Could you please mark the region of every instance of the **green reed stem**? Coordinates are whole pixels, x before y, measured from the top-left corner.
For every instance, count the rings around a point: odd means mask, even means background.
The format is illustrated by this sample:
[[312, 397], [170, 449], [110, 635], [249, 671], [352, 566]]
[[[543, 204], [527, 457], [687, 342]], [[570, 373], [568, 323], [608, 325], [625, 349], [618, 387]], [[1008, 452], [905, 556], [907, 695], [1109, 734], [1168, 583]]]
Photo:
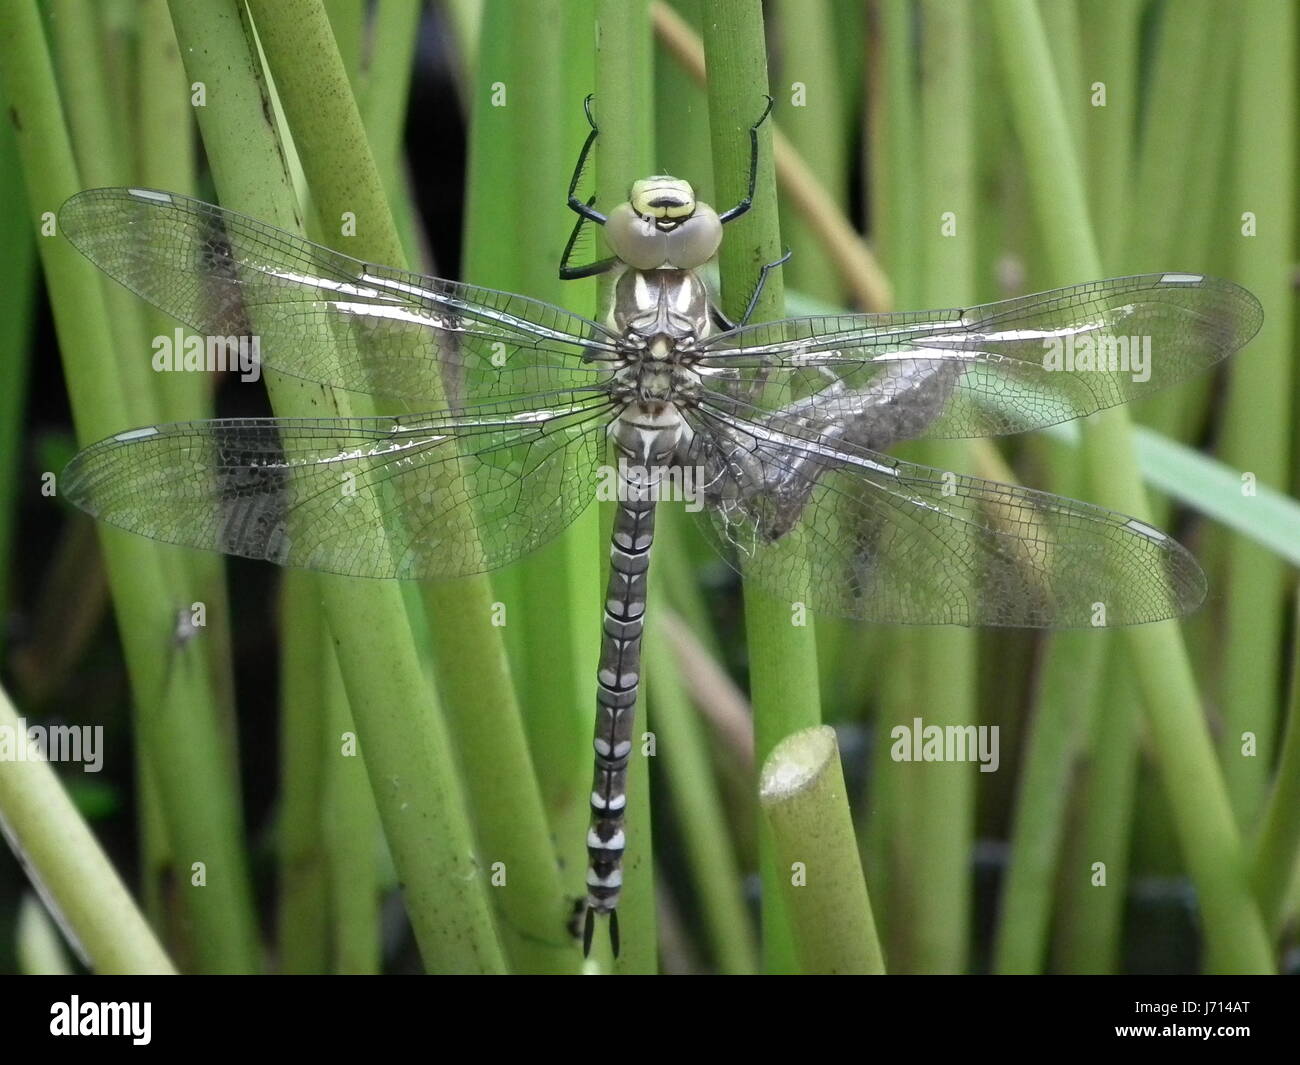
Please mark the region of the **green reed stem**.
[[320, 813], [327, 867], [329, 940], [332, 972], [343, 974], [375, 974], [383, 971], [381, 899], [391, 861], [378, 852], [383, 840], [381, 822], [366, 770], [364, 755], [358, 748], [345, 686], [328, 632], [321, 631], [322, 701], [316, 710], [323, 718], [322, 726], [325, 775]]
[[885, 967], [859, 859], [834, 730], [826, 725], [798, 731], [779, 742], [763, 764], [759, 791], [763, 817], [770, 830], [801, 971], [808, 974], [882, 974]]
[[[12, 125], [5, 123], [0, 131], [0, 201], [11, 205], [11, 209], [0, 214], [0, 247], [6, 250], [0, 258], [0, 290], [13, 295], [6, 314], [0, 316], [0, 456], [20, 455], [29, 373], [29, 339], [33, 322], [36, 257], [35, 241], [30, 226], [22, 173]], [[13, 532], [18, 511], [17, 498], [21, 469], [17, 461], [0, 462], [0, 617], [10, 615], [10, 578], [18, 569], [11, 562]], [[6, 634], [0, 630], [0, 656], [6, 651]]]
[[[581, 99], [590, 88], [590, 12], [587, 5], [490, 5], [479, 46], [481, 76], [469, 83], [471, 115], [469, 176], [463, 272], [467, 280], [558, 302], [584, 296], [560, 285], [557, 264], [569, 220], [562, 201], [572, 163], [574, 118], [581, 120]], [[586, 649], [591, 645], [596, 587], [596, 513], [592, 507], [554, 540], [520, 562], [493, 574], [493, 586], [524, 712], [520, 735], [527, 737], [527, 796], [510, 801], [523, 803], [530, 819], [514, 830], [534, 834], [538, 870], [548, 877], [544, 904], [564, 909], [565, 901], [584, 892], [586, 797], [588, 793], [591, 677]], [[563, 942], [564, 915], [550, 910], [559, 966], [577, 965], [579, 953]], [[571, 38], [581, 25], [588, 52], [561, 66], [544, 57], [572, 53]], [[556, 849], [564, 856], [565, 881], [555, 874]], [[503, 795], [497, 814], [517, 823]], [[484, 735], [486, 758], [492, 758], [491, 737]]]
[[[407, 909], [428, 968], [446, 971], [500, 971], [504, 962], [487, 905], [484, 870], [477, 864], [449, 738], [414, 647], [400, 589], [394, 583], [319, 576], [319, 585], [381, 816], [404, 884]], [[286, 112], [303, 126], [297, 144], [323, 218], [338, 219], [344, 210], [356, 211], [360, 245], [348, 250], [383, 262], [398, 247], [340, 59], [322, 9], [317, 4], [276, 4], [259, 22], [259, 33], [275, 71]], [[216, 182], [226, 203], [281, 226], [300, 228], [275, 129], [265, 121], [270, 108], [237, 6], [172, 4], [172, 11], [189, 77], [208, 86], [209, 106], [197, 112]], [[282, 415], [320, 414], [308, 394], [286, 387], [273, 389], [272, 401]], [[485, 689], [500, 671], [484, 667]], [[339, 395], [331, 397], [340, 413], [348, 413]], [[368, 166], [363, 175], [353, 169], [362, 158]]]
[[[1136, 776], [1140, 710], [1126, 656], [1111, 633], [1059, 633], [1049, 642], [1040, 715], [1060, 714], [1061, 726], [1071, 730], [1071, 743], [1047, 756], [1062, 759], [1044, 770], [1044, 779], [1078, 779], [1068, 820], [1049, 824], [1042, 815], [1054, 801], [1041, 790], [1016, 812], [1052, 833], [1074, 829], [1074, 837], [1046, 844], [1060, 849], [1056, 930], [1058, 968], [1068, 972], [1110, 972], [1120, 964]], [[1085, 78], [1072, 82], [1061, 72], [1061, 92], [1077, 94], [1085, 118], [1077, 144], [1089, 162], [1086, 191], [1105, 274], [1125, 273], [1120, 262], [1128, 232], [1138, 93], [1139, 9], [1136, 0], [1085, 0], [1079, 9]], [[1048, 900], [1039, 895], [1040, 907], [1018, 906], [1009, 888], [1003, 904], [1004, 921], [1036, 927], [1035, 934], [1005, 940], [1006, 950], [999, 954], [1008, 971], [1036, 971], [1046, 956], [1037, 932], [1046, 930]], [[1060, 473], [1053, 486], [1064, 494], [1087, 494], [1081, 458], [1051, 463]], [[1105, 863], [1106, 887], [1096, 886], [1092, 872], [1094, 862]], [[1093, 106], [1094, 84], [1105, 87], [1105, 107]], [[1046, 736], [1050, 727], [1035, 723], [1034, 737]], [[1032, 890], [1050, 890], [1052, 885], [1039, 880]], [[1052, 875], [1040, 865], [1038, 876]]]
[[[915, 90], [917, 45], [914, 39], [913, 8], [904, 0], [883, 0], [873, 52], [878, 90], [869, 101], [870, 175], [867, 185], [875, 244], [889, 274], [897, 302], [904, 307], [919, 306], [923, 289], [921, 243], [914, 238], [920, 229], [920, 188], [913, 169], [920, 152], [920, 106]], [[910, 634], [888, 628], [880, 629], [872, 641], [885, 647], [881, 660], [891, 663], [889, 674], [871, 678], [880, 696], [872, 733], [875, 752], [868, 777], [867, 820], [861, 834], [867, 872], [877, 900], [877, 914], [893, 969], [910, 970], [911, 925], [906, 918], [912, 871], [918, 860], [908, 819], [912, 811], [905, 776], [889, 758], [889, 729], [895, 722], [910, 720], [913, 705], [907, 681], [920, 672], [907, 667], [911, 661]]]
[[[209, 972], [251, 972], [259, 963], [239, 817], [227, 764], [217, 756], [224, 744], [200, 639], [178, 648], [174, 643], [177, 608], [193, 598], [177, 596], [175, 574], [165, 550], [140, 538], [104, 528], [101, 541], [135, 699], [142, 746], [148, 752], [168, 826], [169, 839], [181, 869], [182, 905], [192, 925], [197, 965]], [[0, 77], [16, 131], [27, 183], [36, 225], [80, 187], [44, 37], [35, 6], [23, 0], [5, 0], [0, 6]], [[133, 424], [117, 366], [101, 356], [105, 339], [114, 335], [95, 272], [65, 240], [43, 239], [39, 244], [79, 439], [86, 444]]]
[[[1266, 319], [1249, 352], [1234, 366], [1225, 457], [1273, 488], [1285, 489], [1296, 475], [1288, 436], [1294, 432], [1294, 394], [1296, 385], [1294, 292], [1290, 283], [1294, 260], [1296, 136], [1296, 57], [1287, 43], [1296, 37], [1295, 6], [1271, 1], [1242, 8], [1243, 38], [1240, 54], [1233, 183], [1238, 204], [1255, 217], [1257, 236], [1242, 236], [1243, 218], [1230, 219], [1238, 235], [1234, 250], [1236, 277], [1262, 300]], [[1269, 928], [1277, 930], [1282, 918], [1288, 871], [1294, 872], [1300, 852], [1300, 806], [1295, 799], [1300, 769], [1300, 729], [1294, 655], [1290, 671], [1292, 686], [1281, 735], [1277, 734], [1273, 679], [1287, 674], [1282, 656], [1288, 570], [1275, 555], [1235, 536], [1229, 546], [1228, 566], [1232, 577], [1228, 617], [1230, 637], [1224, 660], [1225, 707], [1224, 766], [1241, 814], [1250, 813], [1249, 789], [1273, 767], [1272, 789], [1257, 806], [1259, 833], [1254, 862], [1255, 888]], [[1246, 732], [1255, 734], [1257, 756], [1243, 758], [1242, 743]], [[1258, 496], [1241, 496], [1239, 506], [1253, 512]]]
[[[1281, 928], [1295, 907], [1288, 904], [1288, 894], [1295, 887], [1300, 849], [1300, 820], [1295, 813], [1300, 807], [1300, 676], [1295, 667], [1300, 661], [1300, 626], [1294, 626], [1291, 653], [1291, 684], [1285, 707], [1285, 725], [1275, 778], [1262, 818], [1254, 852], [1254, 884], [1265, 919], [1273, 930]], [[1294, 602], [1294, 620], [1300, 620], [1300, 596]]]
[[[702, 4], [716, 201], [719, 210], [728, 209], [744, 196], [749, 175], [750, 143], [748, 128], [761, 114], [768, 85], [762, 12], [760, 0], [707, 0]], [[749, 586], [744, 593], [757, 756], [761, 761], [784, 736], [820, 722], [820, 707], [815, 639], [810, 625], [793, 604], [778, 601]], [[780, 258], [784, 250], [779, 233], [770, 118], [759, 130], [758, 181], [752, 209], [729, 226], [719, 257], [723, 308], [733, 319], [742, 312], [763, 265]], [[790, 933], [782, 911], [782, 877], [767, 846], [763, 867], [764, 899], [763, 932], [764, 967], [768, 972], [793, 970], [795, 959]], [[752, 320], [763, 321], [783, 316], [783, 283], [779, 270], [771, 272]]]
[[294, 621], [282, 628], [280, 686], [281, 728], [281, 802], [278, 823], [278, 878], [277, 933], [280, 971], [287, 974], [327, 972], [329, 939], [328, 926], [329, 883], [327, 879], [322, 806], [328, 769], [323, 708], [326, 671], [322, 664], [323, 652], [333, 653], [327, 642], [325, 621], [319, 611], [316, 580], [306, 571], [287, 571], [281, 583], [281, 615]]
[[[757, 970], [757, 947], [741, 891], [742, 878], [733, 840], [727, 835], [727, 820], [709, 758], [709, 742], [702, 724], [697, 718], [674, 658], [665, 642], [661, 611], [650, 614], [649, 634], [652, 650], [646, 657], [646, 672], [656, 725], [656, 731], [665, 752], [672, 752], [663, 765], [678, 826], [685, 845], [699, 909], [719, 972], [730, 974], [750, 974]], [[666, 590], [667, 580], [660, 580], [659, 587]]]
[[[785, 90], [798, 83], [801, 95], [796, 106], [789, 95], [781, 103], [790, 102], [783, 125], [793, 147], [822, 182], [840, 209], [847, 203], [849, 138], [845, 116], [847, 100], [836, 57], [837, 37], [836, 11], [828, 0], [781, 0], [775, 6], [776, 22], [785, 46], [781, 56], [781, 82]], [[806, 217], [782, 203], [780, 218], [781, 230], [793, 254], [784, 271], [790, 286], [835, 303], [843, 303], [844, 287], [836, 269]]]
[[[922, 254], [923, 278], [920, 306], [951, 306], [974, 302], [976, 232], [974, 138], [974, 79], [972, 18], [966, 6], [928, 0], [922, 6], [920, 142], [921, 177], [918, 243]], [[966, 969], [970, 926], [976, 766], [968, 764], [913, 763], [894, 767], [901, 774], [915, 847], [908, 935], [911, 945], [907, 962], [913, 971], [960, 972]], [[976, 723], [976, 633], [951, 626], [923, 628], [915, 634], [918, 655], [933, 666], [912, 674], [910, 688], [927, 725], [965, 727]], [[934, 441], [920, 451], [921, 460], [946, 471], [971, 468], [970, 446], [960, 441]]]
[[[0, 816], [33, 880], [44, 886], [70, 932], [78, 940], [94, 972], [109, 974], [174, 973], [173, 967], [105, 853], [74, 806], [49, 763], [42, 759], [0, 759]], [[27, 723], [18, 716], [4, 691], [0, 690], [0, 727], [12, 735], [26, 735]]]
[[[1243, 5], [1238, 11], [1243, 38], [1238, 53], [1236, 114], [1230, 125], [1234, 133], [1232, 186], [1234, 209], [1222, 230], [1230, 232], [1234, 277], [1259, 297], [1266, 311], [1263, 326], [1245, 354], [1233, 362], [1222, 452], [1223, 461], [1250, 474], [1256, 482], [1285, 491], [1293, 475], [1291, 456], [1296, 382], [1294, 269], [1296, 142], [1296, 59], [1287, 42], [1295, 37], [1295, 5], [1277, 2]], [[1283, 656], [1286, 640], [1288, 567], [1280, 558], [1245, 538], [1234, 535], [1227, 544], [1226, 619], [1221, 678], [1223, 727], [1219, 758], [1240, 824], [1254, 824], [1266, 797], [1280, 739], [1275, 678], [1285, 675]], [[1240, 488], [1239, 506], [1244, 511], [1258, 510], [1259, 496]], [[1254, 218], [1254, 235], [1246, 235], [1246, 211]]]
[[[1247, 865], [1199, 707], [1200, 701], [1178, 625], [1163, 623], [1129, 628], [1125, 634], [1142, 689], [1156, 749], [1184, 856], [1200, 896], [1208, 950], [1206, 967], [1212, 971], [1271, 971], [1271, 953], [1259, 913], [1247, 885]], [[1031, 197], [1055, 282], [1100, 274], [1100, 258], [1088, 218], [1076, 154], [1071, 143], [1038, 12], [1030, 0], [998, 0], [991, 6], [1015, 122], [1026, 159]], [[1100, 414], [1086, 433], [1085, 463], [1096, 498], [1139, 519], [1150, 512], [1134, 462], [1131, 425], [1122, 409]]]

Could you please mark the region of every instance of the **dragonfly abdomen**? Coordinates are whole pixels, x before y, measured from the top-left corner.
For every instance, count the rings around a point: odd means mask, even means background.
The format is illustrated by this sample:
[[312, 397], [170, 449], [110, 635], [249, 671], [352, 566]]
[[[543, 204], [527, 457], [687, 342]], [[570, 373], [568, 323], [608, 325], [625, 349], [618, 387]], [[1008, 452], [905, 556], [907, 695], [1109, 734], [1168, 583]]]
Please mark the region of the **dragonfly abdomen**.
[[601, 650], [597, 674], [596, 715], [594, 741], [595, 765], [591, 799], [591, 818], [588, 836], [587, 911], [583, 951], [589, 951], [597, 912], [611, 915], [611, 942], [617, 955], [618, 937], [615, 913], [622, 889], [622, 861], [625, 848], [626, 774], [632, 751], [650, 554], [652, 548], [658, 480], [664, 465], [672, 454], [681, 424], [636, 424], [629, 415], [615, 424], [614, 442], [619, 458], [617, 481], [619, 488], [610, 546], [610, 567], [603, 618]]

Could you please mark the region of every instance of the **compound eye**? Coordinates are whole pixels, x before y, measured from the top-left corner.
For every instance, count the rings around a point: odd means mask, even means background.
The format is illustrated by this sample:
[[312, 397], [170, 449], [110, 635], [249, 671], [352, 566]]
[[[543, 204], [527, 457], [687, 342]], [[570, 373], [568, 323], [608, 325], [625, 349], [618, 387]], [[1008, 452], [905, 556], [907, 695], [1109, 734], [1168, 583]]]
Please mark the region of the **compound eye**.
[[698, 269], [710, 260], [717, 252], [722, 239], [722, 224], [714, 210], [706, 204], [698, 203], [692, 217], [684, 221], [672, 231], [665, 234], [667, 241], [667, 262], [675, 268], [686, 270]]
[[666, 233], [659, 230], [653, 221], [638, 214], [631, 203], [626, 202], [617, 206], [610, 212], [605, 225], [605, 235], [610, 248], [621, 261], [636, 270], [652, 270], [661, 267], [667, 259]]

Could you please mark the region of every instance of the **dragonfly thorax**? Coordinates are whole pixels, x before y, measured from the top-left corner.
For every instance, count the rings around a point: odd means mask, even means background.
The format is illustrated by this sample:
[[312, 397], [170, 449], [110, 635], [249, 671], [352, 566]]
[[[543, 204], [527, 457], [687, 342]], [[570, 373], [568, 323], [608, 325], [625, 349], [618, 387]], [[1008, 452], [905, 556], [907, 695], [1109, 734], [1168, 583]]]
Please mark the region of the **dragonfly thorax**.
[[697, 343], [711, 328], [708, 290], [701, 279], [689, 270], [626, 270], [616, 281], [611, 318], [612, 325], [622, 336], [623, 363], [615, 375], [614, 394], [626, 402], [656, 405], [671, 402], [690, 402], [700, 383], [693, 366], [698, 357]]
[[696, 343], [708, 333], [711, 327], [709, 296], [705, 283], [691, 271], [679, 269], [642, 270], [630, 268], [623, 271], [615, 284], [610, 318], [612, 326], [621, 336], [629, 349], [645, 348], [656, 351], [661, 358], [693, 354]]

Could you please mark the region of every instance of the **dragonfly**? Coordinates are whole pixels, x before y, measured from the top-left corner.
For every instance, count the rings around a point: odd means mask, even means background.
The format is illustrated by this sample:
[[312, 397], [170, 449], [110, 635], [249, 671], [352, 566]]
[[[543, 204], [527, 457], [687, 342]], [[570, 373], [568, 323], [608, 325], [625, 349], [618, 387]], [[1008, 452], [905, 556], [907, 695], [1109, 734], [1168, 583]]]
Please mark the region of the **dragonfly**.
[[[157, 540], [346, 576], [416, 580], [457, 578], [513, 563], [557, 535], [607, 486], [615, 501], [598, 667], [583, 950], [590, 951], [596, 918], [606, 916], [616, 955], [627, 791], [656, 506], [678, 489], [700, 504], [707, 535], [748, 584], [817, 612], [878, 623], [1055, 628], [1143, 624], [1186, 615], [1203, 601], [1206, 579], [1188, 550], [1148, 523], [1082, 501], [904, 461], [885, 452], [902, 441], [991, 437], [1043, 428], [1139, 398], [1210, 368], [1250, 341], [1263, 321], [1259, 302], [1241, 286], [1196, 273], [1168, 272], [1102, 280], [976, 306], [937, 311], [817, 315], [751, 323], [767, 264], [739, 321], [725, 317], [700, 271], [718, 253], [725, 225], [751, 209], [767, 103], [750, 132], [748, 194], [721, 213], [697, 199], [689, 182], [662, 174], [643, 178], [606, 214], [576, 192], [598, 130], [594, 118], [569, 187], [568, 204], [579, 216], [559, 266], [562, 278], [615, 274], [607, 314], [598, 321], [528, 297], [361, 261], [232, 211], [174, 193], [138, 188], [95, 189], [72, 196], [58, 212], [61, 232], [103, 272], [199, 334], [230, 339], [257, 336], [265, 370], [389, 405], [393, 415], [338, 418], [238, 418], [162, 424], [122, 431], [79, 452], [61, 476], [62, 495], [102, 521]], [[572, 262], [579, 231], [601, 225], [611, 254], [584, 265]]]

